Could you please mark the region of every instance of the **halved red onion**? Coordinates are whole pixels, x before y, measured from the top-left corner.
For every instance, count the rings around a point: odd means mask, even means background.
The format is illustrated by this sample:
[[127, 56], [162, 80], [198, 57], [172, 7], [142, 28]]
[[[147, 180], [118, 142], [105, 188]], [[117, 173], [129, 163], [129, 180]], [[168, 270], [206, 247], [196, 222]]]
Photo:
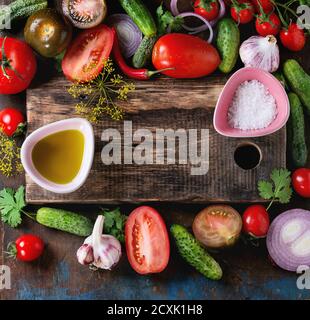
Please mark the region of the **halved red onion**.
[[134, 55], [138, 48], [141, 42], [143, 37], [142, 33], [138, 27], [133, 21], [127, 14], [113, 14], [108, 18], [107, 23], [109, 26], [113, 26], [116, 29], [119, 41], [120, 46], [122, 53], [125, 58], [129, 58]]
[[310, 211], [299, 209], [293, 209], [285, 212], [280, 215], [272, 222], [267, 235], [267, 248], [270, 256], [277, 265], [283, 269], [296, 272], [297, 268], [302, 265], [310, 266]]

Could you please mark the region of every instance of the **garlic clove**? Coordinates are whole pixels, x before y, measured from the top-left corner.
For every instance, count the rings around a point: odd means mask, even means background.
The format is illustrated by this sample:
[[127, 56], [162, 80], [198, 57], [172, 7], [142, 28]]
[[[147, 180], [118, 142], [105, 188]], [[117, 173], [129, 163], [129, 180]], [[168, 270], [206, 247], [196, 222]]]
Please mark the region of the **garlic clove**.
[[87, 244], [84, 243], [78, 250], [77, 253], [77, 258], [79, 263], [83, 265], [88, 265], [92, 263], [93, 263], [94, 259], [93, 249], [91, 245]]

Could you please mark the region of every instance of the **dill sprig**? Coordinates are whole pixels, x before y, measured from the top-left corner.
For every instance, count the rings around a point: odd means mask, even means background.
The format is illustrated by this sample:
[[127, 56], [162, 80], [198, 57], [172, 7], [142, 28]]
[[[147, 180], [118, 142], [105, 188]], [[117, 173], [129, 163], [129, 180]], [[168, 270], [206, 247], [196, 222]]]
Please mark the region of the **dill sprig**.
[[80, 102], [76, 104], [75, 109], [76, 109], [76, 113], [86, 118], [90, 121], [95, 123], [99, 121], [103, 114], [110, 116], [114, 120], [119, 120], [123, 119], [124, 113], [122, 109], [116, 105], [114, 101], [118, 99], [126, 101], [129, 93], [135, 90], [134, 84], [126, 82], [121, 75], [113, 73], [115, 72], [112, 61], [108, 59], [102, 72], [97, 78], [87, 83], [73, 83], [68, 90], [69, 94], [74, 98], [79, 98]]
[[21, 163], [20, 154], [20, 148], [17, 144], [16, 141], [8, 137], [0, 131], [0, 171], [4, 176], [9, 177], [20, 173], [23, 172], [23, 167]]

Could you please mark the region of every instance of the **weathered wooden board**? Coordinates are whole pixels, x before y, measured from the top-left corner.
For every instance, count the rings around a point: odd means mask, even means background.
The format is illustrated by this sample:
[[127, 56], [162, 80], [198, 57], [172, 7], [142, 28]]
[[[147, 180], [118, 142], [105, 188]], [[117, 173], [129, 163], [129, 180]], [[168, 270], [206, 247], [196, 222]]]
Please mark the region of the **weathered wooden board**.
[[[101, 140], [102, 130], [109, 128], [116, 128], [123, 134], [123, 121], [117, 122], [105, 119], [94, 126], [96, 139], [96, 153], [92, 171], [84, 186], [72, 194], [60, 195], [45, 191], [36, 185], [30, 178], [26, 176], [26, 198], [29, 203], [57, 202], [80, 203], [101, 203], [161, 201], [206, 202], [225, 202], [230, 201], [239, 202], [260, 201], [257, 193], [256, 186], [258, 179], [266, 178], [274, 167], [284, 167], [286, 163], [286, 132], [284, 128], [271, 136], [253, 139], [234, 139], [222, 137], [215, 132], [212, 122], [214, 108], [219, 94], [227, 79], [222, 76], [215, 76], [200, 80], [185, 80], [160, 79], [148, 82], [136, 82], [136, 90], [129, 98], [128, 102], [120, 103], [127, 113], [126, 120], [132, 120], [134, 130], [141, 128], [148, 129], [154, 133], [156, 128], [167, 129], [210, 129], [210, 154], [209, 171], [206, 175], [194, 176], [190, 174], [191, 164], [161, 165], [157, 164], [149, 165], [103, 165], [100, 155], [104, 144]], [[27, 114], [30, 132], [48, 123], [75, 116], [74, 106], [76, 101], [70, 97], [66, 91], [68, 84], [64, 78], [55, 78], [47, 83], [27, 91]], [[234, 152], [237, 146], [248, 141], [254, 142], [261, 149], [262, 157], [260, 165], [252, 170], [244, 170], [238, 167], [234, 160]]]

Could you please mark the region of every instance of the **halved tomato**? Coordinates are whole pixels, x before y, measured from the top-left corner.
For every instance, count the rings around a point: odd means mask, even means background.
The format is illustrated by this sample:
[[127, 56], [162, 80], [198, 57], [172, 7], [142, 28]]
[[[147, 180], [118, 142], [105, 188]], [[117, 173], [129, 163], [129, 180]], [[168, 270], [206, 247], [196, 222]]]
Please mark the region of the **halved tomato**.
[[146, 206], [142, 206], [135, 209], [128, 218], [125, 228], [125, 235], [126, 249], [129, 262], [132, 267], [137, 273], [142, 274], [158, 273], [163, 271], [166, 267], [169, 261], [170, 251], [170, 243], [167, 230], [165, 223], [159, 213], [153, 208]]
[[106, 61], [110, 55], [113, 46], [114, 36], [114, 31], [105, 25], [101, 24], [102, 25], [82, 31], [73, 41], [69, 46], [63, 59], [62, 64], [62, 70], [67, 79], [71, 81], [84, 82], [89, 82], [98, 76], [102, 70]]

